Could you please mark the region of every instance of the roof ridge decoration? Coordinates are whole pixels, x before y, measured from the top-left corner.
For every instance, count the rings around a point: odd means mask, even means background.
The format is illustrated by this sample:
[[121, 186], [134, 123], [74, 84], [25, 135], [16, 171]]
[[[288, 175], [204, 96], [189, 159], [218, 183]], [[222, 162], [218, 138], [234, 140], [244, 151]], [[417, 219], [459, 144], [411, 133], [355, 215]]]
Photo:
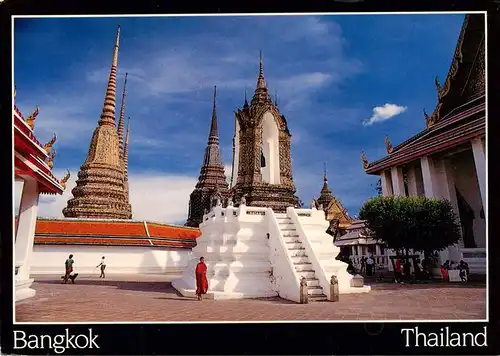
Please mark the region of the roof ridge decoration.
[[67, 172], [64, 176], [59, 182], [61, 186], [65, 189], [66, 188], [66, 184], [69, 179], [71, 175], [69, 170], [67, 170]]
[[35, 127], [35, 121], [39, 113], [39, 106], [37, 105], [35, 109], [25, 120], [28, 125], [31, 129], [33, 131]]
[[459, 66], [463, 60], [462, 48], [467, 27], [471, 15], [467, 14], [465, 17], [457, 43], [452, 61], [446, 78], [443, 86], [441, 86], [436, 75], [435, 80], [435, 84], [437, 92], [437, 104], [435, 109], [430, 117], [424, 112], [424, 117], [426, 121], [426, 127], [430, 127], [438, 121], [440, 117], [440, 110], [442, 106], [443, 100], [450, 90], [451, 86], [451, 82], [455, 77], [458, 71]]
[[43, 147], [47, 153], [48, 154], [50, 154], [53, 146], [57, 139], [57, 137], [55, 133], [53, 134], [53, 138], [43, 146]]
[[364, 151], [361, 151], [361, 155], [362, 165], [365, 170], [369, 167], [369, 162], [366, 156]]
[[386, 150], [388, 154], [391, 154], [393, 151], [393, 147], [387, 135], [385, 137]]
[[47, 164], [50, 169], [52, 169], [54, 164], [54, 160], [56, 156], [56, 150], [53, 150], [47, 161]]

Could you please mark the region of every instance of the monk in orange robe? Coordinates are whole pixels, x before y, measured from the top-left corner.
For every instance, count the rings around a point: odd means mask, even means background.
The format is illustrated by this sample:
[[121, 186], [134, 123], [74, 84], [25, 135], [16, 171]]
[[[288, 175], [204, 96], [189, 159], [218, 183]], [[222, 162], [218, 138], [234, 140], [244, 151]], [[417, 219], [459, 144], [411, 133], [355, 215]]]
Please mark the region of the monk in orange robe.
[[208, 282], [206, 274], [207, 270], [207, 266], [204, 262], [204, 257], [201, 257], [199, 262], [196, 267], [195, 273], [196, 277], [196, 294], [198, 298], [198, 300], [202, 300], [203, 298], [203, 294], [206, 294], [208, 289]]

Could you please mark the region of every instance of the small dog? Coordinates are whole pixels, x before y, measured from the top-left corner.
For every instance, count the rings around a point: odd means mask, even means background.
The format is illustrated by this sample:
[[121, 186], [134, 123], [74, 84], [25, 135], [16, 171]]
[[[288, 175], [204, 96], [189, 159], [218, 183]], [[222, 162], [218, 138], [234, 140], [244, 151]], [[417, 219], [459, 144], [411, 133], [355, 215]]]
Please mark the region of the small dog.
[[[73, 273], [75, 274], [70, 274], [69, 278], [71, 281], [73, 285], [75, 282], [76, 277], [77, 279], [78, 273]], [[63, 276], [60, 278], [64, 280], [65, 276]]]

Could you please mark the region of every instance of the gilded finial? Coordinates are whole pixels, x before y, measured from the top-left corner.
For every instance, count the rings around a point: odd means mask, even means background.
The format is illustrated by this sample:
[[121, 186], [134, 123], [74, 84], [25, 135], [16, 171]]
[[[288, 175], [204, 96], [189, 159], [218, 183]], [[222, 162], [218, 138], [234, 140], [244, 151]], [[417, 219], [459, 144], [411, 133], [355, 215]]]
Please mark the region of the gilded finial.
[[326, 162], [324, 162], [324, 181], [327, 181], [327, 173]]
[[56, 141], [57, 139], [57, 137], [55, 133], [54, 132], [53, 137], [49, 142], [44, 145], [44, 148], [47, 154], [50, 154], [52, 147]]
[[50, 169], [52, 169], [54, 165], [54, 162], [53, 162], [56, 156], [56, 150], [53, 150], [51, 156], [50, 154], [49, 158], [47, 162], [47, 166], [48, 165]]
[[59, 182], [61, 186], [65, 189], [66, 188], [66, 184], [69, 179], [71, 175], [69, 169], [66, 174], [64, 176], [60, 181], [61, 182]]
[[386, 150], [388, 154], [391, 154], [393, 149], [393, 147], [390, 141], [389, 140], [388, 136], [385, 137]]
[[443, 89], [440, 84], [438, 80], [438, 78], [436, 75], [435, 80], [435, 84], [437, 92], [438, 100], [442, 99], [441, 98], [442, 93]]
[[275, 91], [275, 101], [274, 105], [277, 106], [278, 106], [278, 97], [277, 88]]
[[34, 130], [35, 124], [35, 120], [37, 116], [39, 113], [39, 109], [38, 104], [35, 109], [29, 117], [25, 119], [26, 122], [31, 129], [32, 130]]
[[367, 159], [365, 154], [364, 151], [361, 151], [361, 155], [362, 163], [364, 169], [367, 169], [369, 165], [369, 163], [368, 159]]
[[16, 86], [14, 86], [13, 97], [13, 99], [16, 99]]

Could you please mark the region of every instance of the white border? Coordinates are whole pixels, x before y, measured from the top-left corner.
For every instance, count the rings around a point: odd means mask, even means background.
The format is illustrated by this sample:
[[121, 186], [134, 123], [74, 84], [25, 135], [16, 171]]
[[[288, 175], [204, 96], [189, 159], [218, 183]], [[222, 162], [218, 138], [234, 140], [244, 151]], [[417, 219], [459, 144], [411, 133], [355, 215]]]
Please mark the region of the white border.
[[[488, 296], [489, 286], [488, 273], [489, 269], [488, 236], [488, 205], [489, 200], [487, 195], [485, 213], [486, 229], [486, 319], [444, 320], [305, 320], [299, 320], [255, 321], [209, 321], [159, 322], [155, 321], [137, 322], [136, 321], [124, 322], [16, 322], [15, 317], [16, 310], [15, 295], [15, 267], [13, 261], [13, 289], [12, 293], [13, 301], [13, 325], [38, 325], [42, 324], [55, 325], [89, 325], [101, 324], [105, 325], [122, 324], [234, 324], [248, 323], [250, 324], [261, 323], [375, 323], [422, 323], [420, 322], [434, 323], [475, 322], [473, 323], [489, 322], [489, 301]], [[12, 46], [11, 51], [12, 75], [11, 92], [14, 93], [14, 20], [18, 18], [114, 18], [159, 17], [226, 17], [230, 16], [237, 17], [260, 16], [327, 16], [334, 15], [338, 16], [357, 15], [446, 15], [467, 14], [483, 14], [485, 19], [485, 73], [487, 73], [487, 58], [488, 49], [487, 45], [488, 41], [487, 32], [487, 11], [444, 11], [442, 12], [390, 12], [360, 13], [356, 12], [340, 13], [334, 13], [330, 12], [322, 13], [315, 12], [309, 13], [292, 13], [266, 14], [258, 13], [240, 14], [236, 13], [226, 14], [182, 14], [122, 15], [47, 15], [43, 16], [37, 15], [15, 15], [11, 16], [11, 36]], [[486, 131], [485, 150], [486, 170], [486, 189], [488, 192], [488, 157], [487, 153], [488, 131], [488, 86], [488, 79], [486, 74], [485, 84], [486, 88]], [[13, 188], [12, 199], [12, 211], [14, 211], [15, 194]], [[13, 256], [15, 256], [15, 235], [13, 237], [14, 242], [12, 248]], [[12, 130], [12, 142], [14, 142], [14, 124]], [[14, 178], [14, 158], [12, 162], [13, 180]], [[15, 219], [13, 214], [13, 224]], [[13, 104], [11, 109], [14, 110]]]

